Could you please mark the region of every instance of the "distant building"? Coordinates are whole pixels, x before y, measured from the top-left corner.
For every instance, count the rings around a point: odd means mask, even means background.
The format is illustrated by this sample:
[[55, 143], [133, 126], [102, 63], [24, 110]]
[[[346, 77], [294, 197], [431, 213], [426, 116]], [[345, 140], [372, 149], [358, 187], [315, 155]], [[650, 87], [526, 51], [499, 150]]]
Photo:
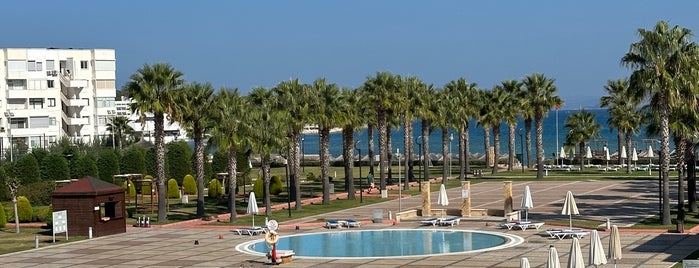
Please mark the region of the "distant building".
[[116, 115], [115, 101], [116, 91], [115, 81], [116, 75], [115, 49], [1, 48], [0, 59], [4, 63], [0, 68], [0, 75], [5, 83], [0, 83], [0, 87], [5, 93], [0, 100], [0, 150], [7, 151], [10, 144], [25, 143], [29, 148], [46, 147], [61, 138], [66, 137], [73, 141], [91, 142], [97, 137], [106, 133], [108, 119]]
[[[116, 108], [116, 115], [127, 117], [129, 120], [129, 125], [133, 128], [137, 135], [142, 136], [145, 141], [154, 142], [154, 118], [151, 113], [147, 113], [144, 124], [142, 124], [139, 113], [132, 114], [130, 110], [130, 104], [133, 102], [122, 97], [122, 99], [115, 102]], [[164, 122], [165, 137], [164, 138], [165, 143], [180, 139], [186, 139], [186, 131], [180, 127], [179, 122], [170, 122], [166, 114]]]

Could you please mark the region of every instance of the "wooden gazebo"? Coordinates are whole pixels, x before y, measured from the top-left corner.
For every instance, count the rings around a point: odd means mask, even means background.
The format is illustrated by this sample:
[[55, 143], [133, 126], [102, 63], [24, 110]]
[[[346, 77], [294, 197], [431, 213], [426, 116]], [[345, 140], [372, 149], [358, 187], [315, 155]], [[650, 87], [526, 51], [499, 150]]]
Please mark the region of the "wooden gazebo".
[[54, 191], [52, 195], [53, 211], [59, 211], [66, 210], [67, 214], [68, 234], [75, 235], [89, 236], [89, 227], [92, 227], [93, 236], [97, 237], [127, 232], [126, 231], [125, 193], [122, 187], [91, 177], [85, 177], [85, 178], [72, 182]]

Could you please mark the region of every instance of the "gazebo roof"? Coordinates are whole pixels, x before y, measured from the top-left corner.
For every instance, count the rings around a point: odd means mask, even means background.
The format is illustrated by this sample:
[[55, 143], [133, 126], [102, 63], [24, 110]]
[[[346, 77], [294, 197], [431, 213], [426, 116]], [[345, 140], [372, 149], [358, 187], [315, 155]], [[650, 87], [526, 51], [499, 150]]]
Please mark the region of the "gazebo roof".
[[53, 196], [63, 196], [67, 195], [74, 196], [76, 195], [93, 196], [110, 194], [119, 193], [124, 193], [124, 188], [111, 183], [100, 180], [96, 178], [90, 177], [86, 177], [84, 178], [70, 183], [54, 191]]

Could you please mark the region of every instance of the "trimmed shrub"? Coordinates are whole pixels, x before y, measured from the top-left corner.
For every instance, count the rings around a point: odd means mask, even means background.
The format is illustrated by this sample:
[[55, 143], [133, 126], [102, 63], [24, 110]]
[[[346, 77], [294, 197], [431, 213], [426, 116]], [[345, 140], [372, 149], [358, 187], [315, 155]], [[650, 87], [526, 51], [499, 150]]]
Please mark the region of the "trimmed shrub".
[[208, 196], [213, 198], [217, 198], [222, 195], [222, 186], [220, 182], [216, 179], [212, 179], [209, 183], [208, 192]]
[[40, 207], [33, 207], [33, 222], [45, 222], [47, 218], [51, 213], [50, 209], [52, 209], [48, 206], [42, 206]]
[[28, 199], [24, 196], [19, 196], [17, 199], [18, 212], [19, 216], [19, 221], [22, 222], [31, 222], [33, 219], [33, 210], [31, 205]]
[[127, 192], [129, 197], [134, 197], [136, 194], [136, 189], [134, 184], [132, 183], [131, 183], [127, 185], [128, 181], [124, 181], [122, 184], [122, 187], [125, 189], [127, 189], [128, 186], [128, 190]]
[[197, 194], [197, 189], [198, 191], [197, 184], [197, 183], [193, 176], [188, 174], [188, 175], [185, 176], [183, 180], [183, 185], [185, 194]]
[[179, 198], [180, 196], [179, 186], [176, 179], [169, 179], [167, 185], [167, 197], [170, 198]]
[[111, 182], [113, 181], [113, 175], [119, 174], [119, 157], [114, 150], [108, 149], [110, 150], [102, 150], [97, 161], [97, 165], [99, 174], [99, 178], [104, 181]]
[[257, 178], [255, 181], [254, 185], [253, 183], [253, 190], [255, 193], [257, 199], [263, 198], [264, 188], [264, 183], [262, 178]]
[[68, 160], [63, 155], [59, 154], [50, 154], [43, 157], [43, 159], [40, 163], [40, 171], [42, 181], [66, 180], [70, 179], [70, 166]]
[[284, 186], [282, 183], [281, 179], [277, 176], [272, 176], [270, 183], [270, 194], [275, 195], [276, 195], [280, 194], [283, 190]]
[[[145, 195], [149, 195], [151, 193], [152, 189], [150, 185], [148, 184], [146, 184], [141, 186], [141, 191], [140, 193]], [[155, 181], [154, 181], [152, 176], [151, 175], [148, 175], [144, 176], [145, 181], [146, 180], [151, 180], [155, 185]]]
[[52, 226], [52, 219], [53, 207], [51, 204], [48, 208], [47, 215], [45, 217], [44, 221], [47, 225]]
[[0, 205], [0, 229], [4, 228], [6, 225], [7, 221], [6, 214], [4, 208], [4, 207], [1, 202]]

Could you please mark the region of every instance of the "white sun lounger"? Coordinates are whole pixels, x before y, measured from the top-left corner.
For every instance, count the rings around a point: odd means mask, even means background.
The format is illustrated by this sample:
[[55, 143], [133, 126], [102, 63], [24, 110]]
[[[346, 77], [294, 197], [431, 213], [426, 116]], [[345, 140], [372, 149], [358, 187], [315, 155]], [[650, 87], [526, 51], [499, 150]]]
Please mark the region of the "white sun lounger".
[[559, 240], [563, 240], [564, 238], [571, 237], [575, 237], [579, 239], [581, 239], [590, 232], [586, 232], [581, 229], [567, 229], [565, 230], [550, 230], [546, 231], [552, 239], [553, 238], [558, 238]]
[[439, 224], [443, 226], [449, 226], [453, 227], [455, 225], [459, 225], [460, 223], [460, 218], [456, 217], [452, 217], [454, 218], [450, 218], [442, 220], [439, 221]]
[[357, 227], [357, 228], [361, 227], [361, 223], [358, 221], [352, 219], [348, 219], [344, 221], [343, 220], [343, 225], [349, 228], [353, 227]]
[[423, 225], [430, 225], [435, 226], [439, 221], [439, 219], [435, 218], [427, 218], [429, 219], [422, 220], [419, 222]]
[[327, 220], [325, 227], [329, 229], [336, 228], [341, 228], [343, 224], [335, 220], [329, 220], [328, 222]]
[[256, 235], [258, 235], [264, 232], [265, 230], [261, 227], [250, 227], [248, 228], [242, 228], [234, 229], [234, 230], [238, 235], [242, 235], [246, 234], [251, 236]]

